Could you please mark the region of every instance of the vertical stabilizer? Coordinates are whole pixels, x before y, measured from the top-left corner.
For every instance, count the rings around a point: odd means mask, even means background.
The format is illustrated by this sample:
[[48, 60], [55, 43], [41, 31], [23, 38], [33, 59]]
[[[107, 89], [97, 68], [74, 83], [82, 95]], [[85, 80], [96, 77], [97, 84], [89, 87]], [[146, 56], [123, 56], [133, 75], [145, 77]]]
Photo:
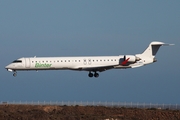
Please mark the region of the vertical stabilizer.
[[148, 47], [142, 54], [142, 56], [144, 56], [154, 58], [159, 49], [161, 45], [165, 45], [164, 44], [163, 42], [151, 42]]
[[155, 55], [156, 55], [159, 49], [163, 44], [163, 46], [166, 45], [174, 45], [172, 44], [167, 44], [162, 42], [158, 42], [154, 41], [155, 42], [151, 42], [145, 51], [141, 54], [137, 54], [136, 56], [142, 59], [142, 61], [143, 59], [145, 63], [151, 63], [157, 61], [155, 59]]
[[148, 47], [141, 55], [144, 56], [154, 58], [157, 53], [159, 49], [162, 45], [174, 45], [172, 44], [168, 44], [161, 42], [151, 42]]

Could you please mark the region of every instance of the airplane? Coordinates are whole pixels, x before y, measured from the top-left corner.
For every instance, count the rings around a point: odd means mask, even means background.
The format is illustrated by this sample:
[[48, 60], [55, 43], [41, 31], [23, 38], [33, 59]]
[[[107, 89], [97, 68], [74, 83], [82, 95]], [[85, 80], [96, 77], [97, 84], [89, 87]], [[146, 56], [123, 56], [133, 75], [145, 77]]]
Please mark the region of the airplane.
[[156, 54], [161, 46], [166, 46], [173, 45], [175, 44], [169, 44], [161, 42], [155, 41], [150, 43], [146, 50], [141, 54], [129, 55], [109, 56], [91, 56], [71, 57], [25, 57], [15, 60], [4, 68], [8, 70], [7, 71], [13, 72], [13, 77], [17, 76], [17, 71], [21, 71], [36, 70], [36, 71], [43, 70], [70, 70], [83, 71], [87, 71], [89, 72], [88, 76], [91, 77], [99, 77], [99, 73], [97, 72], [101, 72], [112, 69], [119, 69], [134, 68], [139, 67], [156, 62], [157, 61], [155, 57]]

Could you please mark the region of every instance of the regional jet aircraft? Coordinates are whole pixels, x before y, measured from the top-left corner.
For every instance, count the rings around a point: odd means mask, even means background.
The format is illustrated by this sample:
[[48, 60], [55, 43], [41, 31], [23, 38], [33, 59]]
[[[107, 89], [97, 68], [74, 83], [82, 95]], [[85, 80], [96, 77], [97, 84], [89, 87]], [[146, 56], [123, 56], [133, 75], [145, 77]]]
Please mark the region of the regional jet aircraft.
[[91, 77], [99, 77], [99, 73], [97, 72], [101, 72], [112, 69], [119, 69], [134, 68], [139, 67], [156, 62], [155, 56], [160, 46], [165, 45], [174, 45], [172, 44], [168, 44], [161, 42], [151, 42], [146, 50], [141, 54], [129, 55], [109, 56], [92, 56], [72, 57], [32, 57], [20, 58], [14, 61], [5, 67], [8, 71], [13, 72], [13, 76], [16, 76], [18, 71], [37, 70], [35, 71], [44, 70], [72, 70], [83, 71], [87, 71], [89, 72], [88, 76]]

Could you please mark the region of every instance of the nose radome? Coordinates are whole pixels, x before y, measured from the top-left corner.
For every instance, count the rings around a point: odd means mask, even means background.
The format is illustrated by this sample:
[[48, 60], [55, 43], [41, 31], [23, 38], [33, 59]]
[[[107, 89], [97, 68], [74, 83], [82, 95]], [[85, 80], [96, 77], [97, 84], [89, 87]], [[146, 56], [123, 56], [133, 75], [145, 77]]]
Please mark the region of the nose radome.
[[6, 68], [4, 69], [8, 69], [9, 67], [9, 65], [8, 65], [4, 67]]
[[10, 64], [6, 66], [5, 69], [11, 69], [12, 68], [12, 64]]
[[10, 64], [6, 66], [5, 65], [5, 69], [7, 69], [7, 71], [12, 72], [13, 72], [13, 68], [11, 64]]

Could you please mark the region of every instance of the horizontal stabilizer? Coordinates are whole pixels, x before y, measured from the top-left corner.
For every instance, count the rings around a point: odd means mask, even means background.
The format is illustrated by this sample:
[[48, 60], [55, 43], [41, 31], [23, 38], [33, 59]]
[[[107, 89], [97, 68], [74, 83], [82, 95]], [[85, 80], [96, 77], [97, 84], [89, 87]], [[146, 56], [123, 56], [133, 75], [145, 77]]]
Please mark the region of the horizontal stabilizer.
[[150, 45], [160, 45], [167, 46], [174, 45], [176, 44], [172, 44], [160, 42], [151, 42]]

